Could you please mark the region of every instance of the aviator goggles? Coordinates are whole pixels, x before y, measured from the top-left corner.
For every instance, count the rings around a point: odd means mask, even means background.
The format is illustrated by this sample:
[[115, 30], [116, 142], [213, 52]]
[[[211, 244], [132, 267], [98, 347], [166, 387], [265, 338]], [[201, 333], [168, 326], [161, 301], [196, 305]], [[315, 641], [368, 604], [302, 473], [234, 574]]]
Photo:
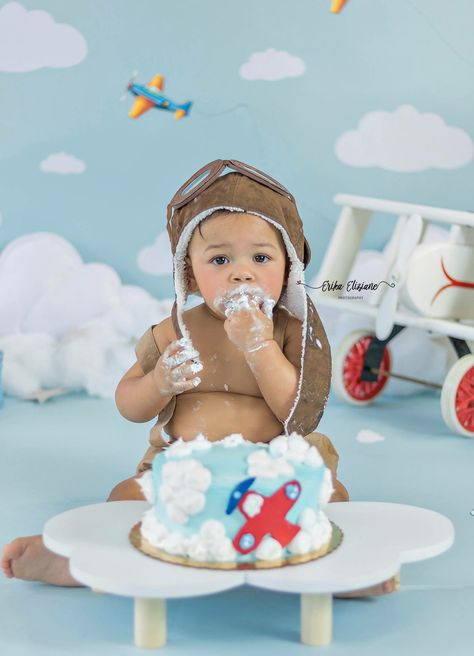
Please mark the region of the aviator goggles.
[[294, 203], [295, 201], [292, 195], [285, 187], [265, 173], [259, 170], [254, 167], [236, 160], [225, 160], [217, 159], [207, 164], [200, 169], [179, 188], [168, 205], [167, 218], [170, 222], [173, 211], [185, 205], [201, 193], [215, 181], [222, 173], [227, 168], [242, 174], [284, 196]]

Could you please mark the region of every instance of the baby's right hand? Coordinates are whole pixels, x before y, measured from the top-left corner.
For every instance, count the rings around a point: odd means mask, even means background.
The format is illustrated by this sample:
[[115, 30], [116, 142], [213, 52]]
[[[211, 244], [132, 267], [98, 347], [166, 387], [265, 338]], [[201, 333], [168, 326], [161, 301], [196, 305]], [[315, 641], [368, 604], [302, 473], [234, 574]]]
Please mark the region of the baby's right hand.
[[182, 339], [173, 341], [168, 346], [160, 357], [153, 371], [153, 379], [161, 395], [166, 396], [173, 396], [194, 388], [201, 383], [201, 379], [195, 376], [195, 374], [203, 369], [203, 366], [199, 359], [199, 352], [190, 347], [190, 341], [183, 337]]

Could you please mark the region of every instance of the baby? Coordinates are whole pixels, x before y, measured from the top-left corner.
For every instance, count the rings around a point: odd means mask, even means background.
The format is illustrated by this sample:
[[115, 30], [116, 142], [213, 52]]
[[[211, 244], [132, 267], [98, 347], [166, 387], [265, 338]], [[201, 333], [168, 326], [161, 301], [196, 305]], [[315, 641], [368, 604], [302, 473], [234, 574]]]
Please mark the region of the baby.
[[[209, 440], [218, 440], [232, 433], [241, 433], [246, 439], [256, 442], [268, 442], [279, 435], [296, 430], [317, 447], [333, 475], [334, 492], [331, 501], [348, 501], [347, 491], [336, 477], [338, 455], [327, 436], [313, 432], [326, 403], [330, 377], [330, 353], [325, 333], [315, 309], [301, 284], [310, 253], [292, 195], [268, 176], [240, 163], [217, 160], [197, 173], [180, 188], [168, 207], [168, 228], [173, 253], [176, 299], [171, 316], [147, 331], [136, 347], [137, 361], [124, 375], [117, 387], [116, 402], [121, 414], [132, 421], [145, 422], [159, 416], [150, 436], [150, 447], [137, 468], [137, 475], [119, 483], [111, 492], [108, 501], [144, 499], [137, 480], [163, 447], [179, 437], [189, 441], [202, 432]], [[2, 564], [6, 576], [45, 581], [57, 585], [80, 585], [70, 576], [67, 559], [47, 551], [39, 535], [15, 540], [5, 548]], [[183, 310], [188, 293], [200, 295], [204, 302], [188, 310]], [[378, 594], [393, 590], [393, 583], [389, 582], [358, 594]], [[233, 173], [219, 176], [225, 166], [234, 169]]]

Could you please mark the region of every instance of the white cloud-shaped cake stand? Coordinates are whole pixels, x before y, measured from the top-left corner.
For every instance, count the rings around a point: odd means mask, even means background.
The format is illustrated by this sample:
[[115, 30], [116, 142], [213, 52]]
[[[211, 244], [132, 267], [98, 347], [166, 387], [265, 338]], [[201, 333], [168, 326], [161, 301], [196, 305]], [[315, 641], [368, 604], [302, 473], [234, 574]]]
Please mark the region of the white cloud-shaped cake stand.
[[46, 523], [43, 534], [44, 542], [47, 548], [70, 559], [70, 573], [81, 583], [97, 591], [135, 598], [135, 645], [141, 647], [160, 647], [166, 643], [166, 599], [197, 596], [221, 592], [244, 584], [264, 589], [301, 595], [301, 642], [310, 645], [328, 645], [332, 638], [332, 596], [337, 593], [355, 590], [380, 583], [398, 574], [403, 563], [418, 561], [441, 554], [454, 543], [454, 529], [450, 520], [437, 512], [417, 507], [390, 503], [366, 502], [332, 503], [325, 508], [329, 518], [343, 530], [343, 543], [331, 554], [310, 563], [274, 569], [233, 571], [197, 569], [165, 563], [142, 554], [130, 544], [128, 536], [131, 527], [138, 522], [149, 505], [143, 501], [121, 501], [80, 507], [55, 516]]

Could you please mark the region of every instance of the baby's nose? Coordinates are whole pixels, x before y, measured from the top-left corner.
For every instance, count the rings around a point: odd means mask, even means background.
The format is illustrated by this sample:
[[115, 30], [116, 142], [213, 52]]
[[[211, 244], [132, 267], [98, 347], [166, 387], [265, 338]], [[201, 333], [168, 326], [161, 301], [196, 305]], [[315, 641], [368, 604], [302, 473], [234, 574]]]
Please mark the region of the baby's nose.
[[247, 271], [241, 271], [243, 272], [238, 271], [240, 272], [234, 272], [233, 277], [232, 275], [233, 280], [238, 281], [246, 281], [253, 280], [254, 278], [253, 274], [251, 272]]

